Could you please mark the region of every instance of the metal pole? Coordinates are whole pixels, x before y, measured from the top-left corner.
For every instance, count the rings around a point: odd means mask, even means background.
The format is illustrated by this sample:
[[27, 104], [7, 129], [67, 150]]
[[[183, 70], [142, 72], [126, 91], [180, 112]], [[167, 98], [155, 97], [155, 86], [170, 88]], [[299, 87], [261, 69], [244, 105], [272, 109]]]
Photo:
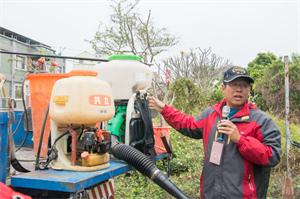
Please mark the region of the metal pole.
[[[8, 54], [23, 55], [31, 57], [41, 57], [58, 58], [64, 59], [81, 60], [94, 61], [103, 62], [107, 62], [110, 60], [106, 59], [91, 58], [79, 57], [66, 56], [52, 55], [37, 54], [31, 53], [16, 52], [8, 51], [1, 51], [0, 49], [0, 53]], [[149, 66], [153, 65], [152, 63], [140, 62], [142, 63]]]
[[70, 59], [80, 60], [97, 61], [104, 62], [108, 62], [108, 60], [106, 59], [91, 58], [77, 57], [66, 56], [52, 55], [37, 54], [31, 53], [16, 52], [8, 51], [1, 51], [0, 49], [0, 53], [9, 54], [21, 55], [25, 55], [30, 57], [31, 56], [46, 57], [53, 58]]
[[291, 178], [291, 176], [289, 166], [289, 160], [290, 142], [290, 136], [289, 119], [289, 58], [288, 56], [284, 56], [285, 72], [285, 99], [286, 117], [286, 140], [287, 158], [287, 178]]

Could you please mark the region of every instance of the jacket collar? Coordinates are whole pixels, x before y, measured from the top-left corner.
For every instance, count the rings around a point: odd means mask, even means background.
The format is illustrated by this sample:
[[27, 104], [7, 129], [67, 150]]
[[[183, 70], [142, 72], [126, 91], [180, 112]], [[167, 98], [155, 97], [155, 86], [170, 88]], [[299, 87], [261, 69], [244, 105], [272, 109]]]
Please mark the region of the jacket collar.
[[[231, 119], [238, 118], [240, 118], [237, 120], [241, 120], [246, 121], [248, 119], [249, 119], [250, 111], [250, 109], [259, 109], [249, 101], [247, 100], [244, 105]], [[226, 105], [227, 100], [226, 99], [226, 98], [222, 100], [222, 101], [217, 104], [212, 106], [212, 107], [222, 118], [222, 109], [224, 105]], [[248, 115], [248, 118], [247, 117]]]

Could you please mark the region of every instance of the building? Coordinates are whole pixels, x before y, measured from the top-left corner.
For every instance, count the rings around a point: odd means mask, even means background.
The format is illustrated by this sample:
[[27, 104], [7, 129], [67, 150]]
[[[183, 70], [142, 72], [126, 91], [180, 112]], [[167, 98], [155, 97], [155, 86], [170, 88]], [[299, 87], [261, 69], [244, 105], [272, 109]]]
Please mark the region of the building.
[[[26, 73], [32, 71], [34, 67], [39, 67], [39, 71], [45, 71], [49, 72], [50, 66], [50, 62], [54, 61], [59, 65], [55, 67], [54, 73], [65, 73], [66, 60], [57, 58], [53, 59], [45, 59], [46, 62], [43, 64], [39, 64], [38, 59], [43, 56], [30, 57], [21, 55], [6, 54], [0, 53], [0, 71], [7, 79], [4, 85], [6, 92], [6, 97], [14, 98], [17, 104], [17, 109], [23, 109], [22, 98], [22, 82]], [[8, 51], [24, 53], [32, 53], [39, 54], [44, 53], [50, 55], [55, 55], [55, 50], [51, 49], [51, 47], [42, 43], [32, 39], [20, 34], [4, 28], [0, 26], [0, 51]], [[3, 93], [2, 90], [0, 96], [3, 97]]]
[[[101, 63], [100, 61], [96, 61], [80, 60], [74, 60], [73, 63], [73, 69], [76, 70], [83, 69], [88, 70], [92, 70], [94, 65]], [[75, 56], [76, 57], [88, 58], [103, 59], [108, 59], [109, 56], [102, 56], [100, 57], [86, 51], [83, 52]]]

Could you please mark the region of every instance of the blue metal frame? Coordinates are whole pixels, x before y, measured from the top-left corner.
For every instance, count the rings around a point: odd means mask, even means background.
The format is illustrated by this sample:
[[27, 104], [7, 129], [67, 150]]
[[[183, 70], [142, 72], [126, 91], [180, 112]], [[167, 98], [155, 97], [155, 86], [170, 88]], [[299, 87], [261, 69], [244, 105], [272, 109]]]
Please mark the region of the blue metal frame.
[[6, 171], [7, 157], [8, 143], [8, 139], [7, 135], [8, 131], [8, 123], [9, 121], [8, 112], [0, 112], [0, 181], [5, 184], [6, 178]]
[[[126, 172], [135, 169], [131, 166], [126, 163], [127, 162], [120, 160], [112, 159], [108, 162], [110, 163], [110, 167], [106, 169], [101, 170], [92, 172], [85, 172], [63, 171], [65, 170], [59, 171], [50, 169], [48, 170], [44, 170], [36, 171], [15, 176], [11, 177], [11, 185], [15, 187], [19, 187], [23, 188], [32, 189], [48, 190], [66, 192], [70, 192], [71, 195], [77, 195], [75, 194], [82, 191], [87, 188], [97, 184], [108, 179], [119, 175]], [[170, 155], [166, 153], [157, 155], [156, 159], [159, 160]]]

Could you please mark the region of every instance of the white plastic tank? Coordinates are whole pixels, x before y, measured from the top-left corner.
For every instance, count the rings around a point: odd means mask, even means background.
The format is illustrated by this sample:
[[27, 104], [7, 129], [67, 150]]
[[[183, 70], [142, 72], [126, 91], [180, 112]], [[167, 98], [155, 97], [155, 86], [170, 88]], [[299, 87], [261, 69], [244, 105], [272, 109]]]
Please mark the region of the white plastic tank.
[[66, 78], [58, 80], [54, 85], [51, 96], [50, 103], [49, 115], [52, 120], [59, 123], [70, 124], [91, 124], [99, 122], [106, 121], [110, 119], [114, 116], [114, 101], [111, 89], [108, 83], [100, 79], [96, 78], [97, 72], [90, 70], [74, 70], [69, 73], [71, 78]]
[[132, 95], [134, 93], [140, 90], [147, 90], [151, 86], [152, 78], [152, 70], [146, 65], [141, 62], [141, 58], [135, 55], [114, 55], [108, 58], [109, 62], [103, 62], [99, 64], [95, 65], [93, 69], [98, 72], [98, 78], [107, 82], [111, 86], [113, 94], [114, 100], [120, 100], [129, 99]]

